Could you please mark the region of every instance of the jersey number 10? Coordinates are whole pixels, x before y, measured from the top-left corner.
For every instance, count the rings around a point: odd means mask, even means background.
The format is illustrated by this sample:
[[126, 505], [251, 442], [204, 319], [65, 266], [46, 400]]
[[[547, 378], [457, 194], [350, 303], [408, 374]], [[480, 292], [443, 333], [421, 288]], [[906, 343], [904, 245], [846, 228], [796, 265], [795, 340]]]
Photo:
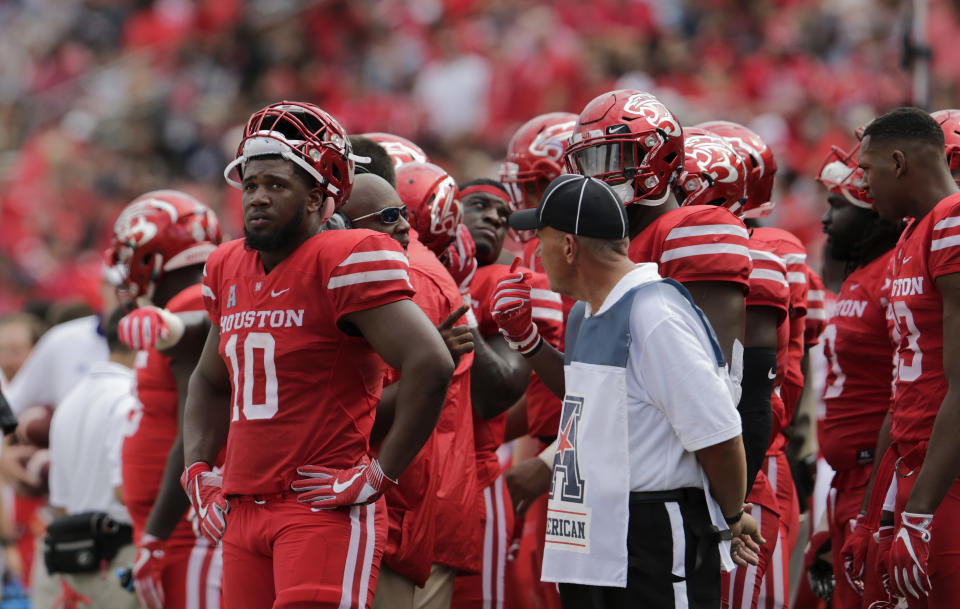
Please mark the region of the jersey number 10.
[[[243, 370], [241, 375], [237, 352], [238, 335], [233, 334], [224, 348], [232, 368], [233, 388], [232, 421], [240, 420], [240, 407], [238, 403], [242, 394], [242, 414], [247, 420], [270, 419], [278, 412], [278, 384], [274, 359], [275, 349], [275, 339], [270, 333], [254, 332], [248, 334], [243, 342]], [[263, 403], [253, 404], [254, 384], [261, 377], [265, 383]], [[262, 357], [263, 377], [255, 375], [254, 365], [255, 359], [258, 354]]]

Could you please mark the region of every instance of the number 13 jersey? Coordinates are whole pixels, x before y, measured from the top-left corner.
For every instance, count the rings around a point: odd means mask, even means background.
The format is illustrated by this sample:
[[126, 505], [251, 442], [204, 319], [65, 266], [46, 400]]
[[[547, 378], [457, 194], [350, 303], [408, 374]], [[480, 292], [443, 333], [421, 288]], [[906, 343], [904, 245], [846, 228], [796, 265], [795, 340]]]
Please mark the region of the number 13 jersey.
[[922, 219], [912, 221], [904, 231], [896, 247], [891, 265], [890, 301], [894, 319], [894, 338], [898, 340], [895, 396], [892, 416], [891, 437], [893, 442], [913, 443], [929, 439], [935, 417], [946, 392], [947, 385], [943, 370], [943, 305], [941, 292], [934, 281], [940, 277], [960, 271], [960, 192], [943, 199]]
[[268, 494], [288, 490], [299, 466], [313, 463], [342, 469], [358, 463], [367, 456], [369, 438], [386, 366], [358, 331], [340, 322], [345, 315], [412, 297], [414, 291], [408, 279], [408, 259], [397, 242], [385, 235], [366, 230], [339, 230], [315, 234], [266, 274], [258, 252], [245, 248], [242, 239], [224, 244], [210, 256], [205, 267], [202, 292], [210, 319], [220, 327], [219, 351], [231, 378], [230, 424], [224, 468], [224, 492], [228, 495]]

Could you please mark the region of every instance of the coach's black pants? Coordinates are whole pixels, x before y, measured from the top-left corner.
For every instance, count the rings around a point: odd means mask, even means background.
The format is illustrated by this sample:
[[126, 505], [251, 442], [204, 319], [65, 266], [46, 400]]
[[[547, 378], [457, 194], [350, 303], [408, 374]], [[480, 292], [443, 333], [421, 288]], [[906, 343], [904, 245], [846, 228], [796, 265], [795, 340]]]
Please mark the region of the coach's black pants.
[[717, 534], [711, 525], [703, 489], [681, 489], [662, 493], [631, 493], [627, 544], [628, 556], [627, 588], [619, 588], [560, 583], [559, 588], [563, 609], [714, 609], [720, 607], [721, 575]]

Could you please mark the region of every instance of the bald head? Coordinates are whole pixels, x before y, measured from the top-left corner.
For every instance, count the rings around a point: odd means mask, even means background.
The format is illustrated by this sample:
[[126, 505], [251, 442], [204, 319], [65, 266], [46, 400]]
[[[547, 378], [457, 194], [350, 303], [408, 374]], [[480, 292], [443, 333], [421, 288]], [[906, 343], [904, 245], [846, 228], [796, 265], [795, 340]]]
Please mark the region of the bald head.
[[406, 209], [397, 192], [385, 179], [374, 174], [357, 174], [348, 202], [340, 210], [351, 222], [354, 228], [372, 230], [388, 234], [396, 240], [406, 249], [409, 239], [409, 224], [404, 216], [393, 222], [386, 222], [380, 211], [389, 208], [401, 208], [405, 217]]

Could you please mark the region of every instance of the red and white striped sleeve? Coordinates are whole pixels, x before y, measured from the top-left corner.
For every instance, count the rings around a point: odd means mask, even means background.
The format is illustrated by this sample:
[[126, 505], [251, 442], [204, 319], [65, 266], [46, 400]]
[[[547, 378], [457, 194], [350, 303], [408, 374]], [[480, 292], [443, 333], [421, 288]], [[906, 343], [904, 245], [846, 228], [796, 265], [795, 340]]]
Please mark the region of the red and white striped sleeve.
[[938, 205], [933, 213], [937, 214], [931, 233], [929, 260], [929, 271], [933, 279], [960, 271], [960, 195], [954, 195], [954, 200], [946, 205]]
[[380, 234], [368, 234], [355, 242], [346, 255], [338, 256], [339, 260], [329, 273], [326, 288], [337, 319], [354, 312], [373, 308], [404, 299], [412, 298], [414, 291], [408, 275], [409, 263], [408, 258], [398, 243], [388, 236]]
[[790, 287], [791, 299], [794, 317], [800, 317], [805, 315], [807, 310], [808, 286], [806, 270], [807, 266], [806, 264], [807, 254], [798, 247], [796, 251], [788, 252], [783, 255], [787, 268], [787, 280]]
[[671, 228], [665, 237], [658, 262], [661, 275], [682, 282], [705, 281], [721, 281], [741, 284], [746, 292], [749, 287], [751, 264], [748, 242], [750, 237], [742, 222], [725, 209], [711, 206], [697, 206], [702, 208], [686, 215], [677, 226]]
[[827, 312], [825, 307], [826, 293], [825, 285], [819, 275], [808, 266], [806, 270], [808, 283], [807, 304], [807, 312], [805, 321], [804, 344], [809, 347], [818, 343], [827, 321]]
[[757, 307], [762, 306], [776, 308], [781, 313], [781, 320], [786, 318], [789, 311], [790, 296], [789, 287], [786, 276], [786, 264], [783, 258], [776, 254], [767, 242], [751, 239], [749, 243], [752, 268], [749, 276], [750, 282], [750, 289], [745, 302], [747, 307]]
[[226, 250], [226, 246], [223, 246], [211, 253], [206, 262], [203, 269], [201, 288], [201, 295], [204, 306], [212, 323], [218, 327], [220, 324], [220, 304], [218, 300], [220, 271], [223, 260], [223, 255]]

